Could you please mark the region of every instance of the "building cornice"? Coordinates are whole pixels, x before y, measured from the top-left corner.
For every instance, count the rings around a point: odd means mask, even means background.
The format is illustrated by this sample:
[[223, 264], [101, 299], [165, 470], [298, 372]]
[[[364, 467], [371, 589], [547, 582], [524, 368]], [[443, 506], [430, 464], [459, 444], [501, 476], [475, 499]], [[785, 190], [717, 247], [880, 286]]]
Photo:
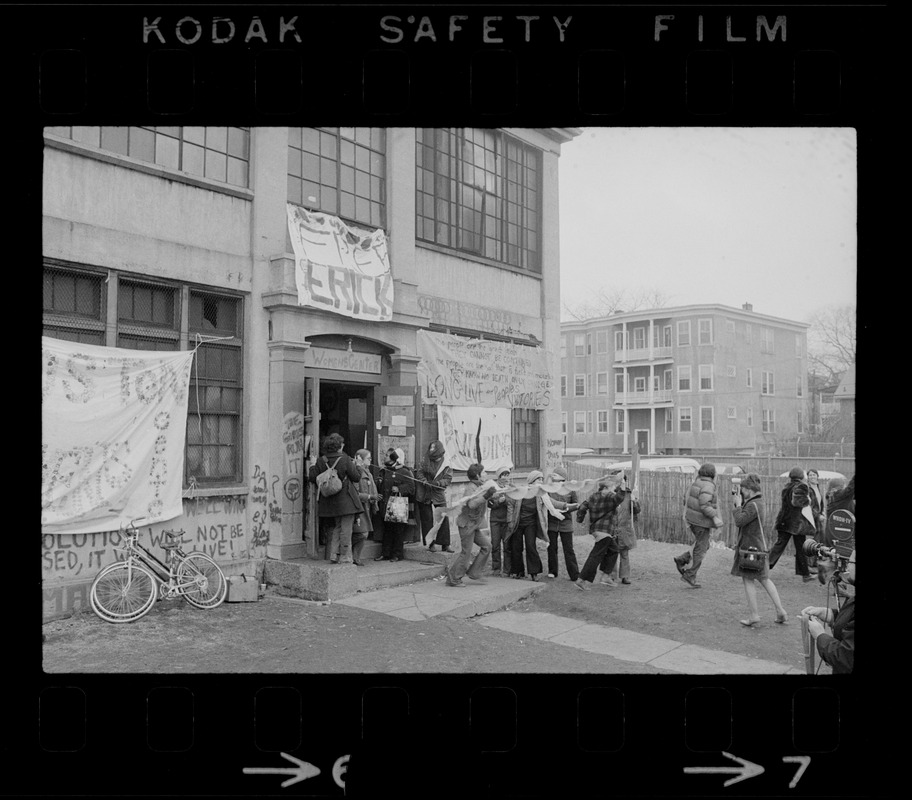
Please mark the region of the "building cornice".
[[652, 319], [671, 317], [688, 317], [711, 314], [722, 314], [747, 321], [766, 322], [805, 330], [811, 327], [810, 323], [795, 321], [719, 304], [697, 304], [693, 305], [646, 309], [638, 311], [618, 313], [580, 321], [561, 322], [561, 330], [583, 330], [598, 326], [645, 321]]

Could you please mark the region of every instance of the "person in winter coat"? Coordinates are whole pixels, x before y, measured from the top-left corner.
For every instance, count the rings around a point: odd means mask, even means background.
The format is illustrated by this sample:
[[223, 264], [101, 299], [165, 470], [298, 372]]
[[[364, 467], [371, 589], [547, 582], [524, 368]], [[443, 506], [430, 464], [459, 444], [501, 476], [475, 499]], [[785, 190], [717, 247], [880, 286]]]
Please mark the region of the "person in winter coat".
[[696, 581], [696, 575], [709, 548], [712, 529], [721, 527], [723, 523], [718, 511], [717, 490], [715, 483], [716, 471], [714, 464], [707, 462], [700, 466], [696, 478], [690, 487], [684, 501], [685, 508], [684, 519], [695, 539], [692, 553], [688, 552], [673, 558], [682, 580], [694, 588], [701, 588]]
[[[452, 481], [452, 470], [447, 462], [444, 445], [440, 440], [434, 440], [429, 444], [425, 455], [415, 471], [415, 502], [417, 515], [421, 530], [422, 542], [434, 524], [434, 508], [444, 507], [446, 503], [445, 491]], [[427, 546], [432, 553], [438, 544], [444, 552], [454, 552], [450, 546], [450, 528], [448, 518], [444, 515], [433, 542]]]
[[355, 455], [355, 463], [361, 474], [358, 489], [364, 512], [356, 517], [352, 538], [352, 550], [354, 565], [363, 566], [360, 556], [367, 536], [373, 531], [372, 514], [378, 511], [379, 492], [370, 470], [372, 455], [370, 451], [365, 449], [359, 449]]
[[[447, 570], [446, 585], [454, 588], [466, 586], [461, 579], [465, 576], [481, 584], [486, 582], [482, 576], [491, 548], [489, 537], [482, 532], [485, 522], [488, 501], [496, 490], [493, 485], [483, 492], [479, 491], [488, 478], [481, 463], [469, 465], [467, 476], [471, 484], [471, 492], [478, 495], [470, 499], [464, 504], [456, 521], [460, 537], [461, 550]], [[469, 563], [473, 545], [479, 545], [479, 552], [470, 567]]]
[[[489, 525], [492, 550], [491, 560], [493, 573], [511, 575], [512, 571], [512, 557], [509, 533], [510, 523], [510, 509], [507, 496], [503, 494], [496, 494], [487, 501], [489, 512]], [[512, 472], [508, 466], [497, 471], [496, 481], [501, 488], [507, 488], [510, 484]]]
[[616, 542], [617, 546], [616, 550], [610, 545], [601, 567], [606, 576], [599, 582], [611, 585], [617, 585], [618, 578], [623, 585], [630, 585], [630, 568], [629, 551], [636, 547], [637, 539], [635, 522], [640, 512], [640, 506], [636, 494], [630, 488], [625, 474], [622, 484], [626, 496], [618, 507], [616, 513], [616, 524], [618, 535]]
[[781, 624], [787, 624], [788, 616], [781, 602], [776, 588], [769, 576], [769, 569], [765, 558], [759, 570], [742, 569], [740, 551], [744, 549], [755, 548], [760, 552], [769, 552], [769, 543], [763, 525], [763, 513], [760, 476], [751, 472], [741, 480], [738, 494], [733, 497], [733, 519], [739, 533], [738, 541], [735, 547], [734, 559], [731, 574], [742, 578], [743, 586], [749, 609], [748, 619], [739, 622], [746, 627], [758, 626], [760, 619], [758, 608], [755, 582], [760, 584], [767, 593], [775, 606], [777, 614], [775, 622]]
[[[575, 582], [579, 577], [579, 568], [573, 545], [573, 522], [572, 513], [579, 508], [578, 496], [574, 490], [567, 494], [551, 493], [551, 502], [555, 508], [563, 512], [566, 516], [561, 520], [549, 511], [547, 520], [548, 546], [547, 554], [548, 562], [548, 578], [556, 578], [558, 573], [558, 539], [562, 546], [565, 564], [569, 579]], [[553, 469], [550, 474], [550, 483], [559, 486], [568, 480], [567, 470], [560, 466]]]
[[[542, 570], [542, 564], [537, 547], [537, 539], [547, 542], [548, 511], [541, 492], [533, 496], [517, 501], [511, 500], [509, 504], [510, 512], [510, 521], [509, 536], [511, 544], [512, 577], [521, 578], [525, 576], [523, 562], [523, 552], [525, 548], [525, 565], [531, 579], [536, 582]], [[532, 470], [527, 477], [527, 485], [531, 486], [542, 483], [544, 476], [541, 471]]]
[[770, 552], [769, 561], [770, 569], [774, 568], [790, 539], [793, 540], [795, 551], [795, 572], [802, 577], [804, 582], [814, 581], [814, 577], [810, 574], [806, 555], [803, 546], [806, 536], [813, 537], [816, 532], [815, 522], [811, 510], [810, 490], [805, 480], [804, 471], [798, 466], [789, 471], [789, 483], [782, 489], [780, 509], [775, 524], [778, 537]]
[[[387, 454], [387, 459], [380, 473], [380, 485], [381, 507], [384, 517], [391, 498], [397, 496], [408, 498], [414, 496], [415, 486], [412, 472], [404, 463], [404, 450], [391, 448]], [[408, 526], [407, 522], [388, 521], [384, 519], [381, 554], [374, 561], [388, 560], [394, 562], [404, 558], [404, 540]]]
[[318, 476], [333, 466], [342, 482], [342, 489], [334, 495], [324, 496], [318, 492], [318, 518], [331, 518], [333, 527], [329, 551], [331, 563], [353, 563], [352, 550], [352, 528], [356, 516], [364, 511], [357, 489], [362, 474], [350, 457], [343, 452], [344, 441], [340, 434], [334, 433], [327, 436], [323, 441], [322, 454], [310, 470], [308, 477], [309, 482], [316, 484]]
[[606, 479], [599, 482], [597, 491], [579, 505], [576, 515], [577, 523], [583, 523], [587, 514], [589, 515], [589, 532], [596, 540], [574, 586], [582, 590], [590, 590], [599, 566], [613, 541], [616, 547], [617, 534], [616, 527], [616, 509], [624, 499], [624, 491], [618, 482], [612, 479]]
[[[854, 661], [854, 596], [846, 600], [837, 614], [832, 608], [816, 607], [805, 607], [800, 614], [808, 618], [807, 626], [821, 659], [831, 666], [834, 674], [849, 674], [853, 671]], [[848, 561], [848, 570], [844, 577], [848, 583], [855, 585], [855, 566], [856, 554], [853, 549]], [[832, 624], [832, 635], [825, 633], [824, 624]]]

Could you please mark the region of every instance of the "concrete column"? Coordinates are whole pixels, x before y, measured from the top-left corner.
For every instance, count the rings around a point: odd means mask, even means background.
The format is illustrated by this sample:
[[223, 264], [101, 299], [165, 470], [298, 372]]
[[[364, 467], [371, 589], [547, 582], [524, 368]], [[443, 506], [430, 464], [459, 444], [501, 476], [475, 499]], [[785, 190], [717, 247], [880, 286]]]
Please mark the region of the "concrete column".
[[416, 259], [415, 236], [416, 215], [415, 204], [415, 178], [416, 137], [414, 128], [396, 128], [387, 128], [387, 220], [388, 250], [394, 283], [394, 310], [399, 313], [414, 314], [417, 306], [417, 288], [419, 281]]
[[391, 360], [391, 369], [389, 374], [390, 386], [417, 386], [417, 368], [420, 358], [416, 355], [400, 353], [395, 353], [390, 356]]
[[268, 450], [267, 491], [271, 497], [275, 486], [275, 496], [281, 512], [279, 521], [271, 521], [266, 554], [270, 558], [285, 560], [304, 557], [307, 551], [303, 538], [304, 520], [304, 499], [307, 488], [303, 453], [295, 447], [296, 438], [303, 435], [303, 423], [305, 376], [304, 355], [309, 345], [304, 343], [277, 342], [269, 346], [269, 402], [267, 418], [269, 446]]
[[[542, 236], [541, 309], [543, 346], [551, 355], [550, 370], [555, 382], [549, 406], [540, 413], [540, 443], [539, 464], [546, 469], [557, 466], [548, 459], [555, 460], [563, 435], [561, 431], [561, 403], [559, 382], [561, 371], [560, 348], [560, 299], [559, 190], [558, 154], [548, 150], [542, 152]], [[593, 359], [587, 359], [586, 371], [590, 372]]]

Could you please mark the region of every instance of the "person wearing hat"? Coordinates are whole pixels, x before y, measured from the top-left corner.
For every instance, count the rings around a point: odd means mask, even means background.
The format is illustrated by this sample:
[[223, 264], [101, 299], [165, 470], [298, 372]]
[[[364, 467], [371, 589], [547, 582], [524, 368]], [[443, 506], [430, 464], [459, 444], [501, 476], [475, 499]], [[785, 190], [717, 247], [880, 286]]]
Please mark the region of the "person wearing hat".
[[[410, 497], [414, 495], [413, 473], [404, 463], [405, 455], [402, 449], [390, 448], [383, 468], [380, 472], [381, 511], [384, 516], [391, 497], [396, 496]], [[377, 561], [387, 560], [394, 562], [404, 558], [404, 541], [409, 523], [383, 520], [383, 537], [381, 555], [373, 559]]]
[[[491, 538], [491, 558], [492, 570], [495, 575], [503, 573], [510, 575], [512, 571], [512, 558], [510, 540], [510, 508], [506, 494], [496, 494], [487, 501], [489, 509], [489, 526]], [[496, 471], [496, 482], [502, 488], [507, 488], [510, 484], [512, 474], [510, 466], [506, 466]]]
[[[422, 542], [434, 525], [434, 509], [446, 506], [446, 489], [452, 481], [452, 471], [446, 456], [444, 444], [439, 439], [429, 443], [426, 453], [415, 472], [415, 506], [421, 530]], [[450, 543], [451, 536], [448, 517], [444, 514], [434, 540], [427, 547], [432, 553], [438, 544], [443, 552], [453, 552]]]
[[738, 493], [733, 496], [733, 520], [739, 532], [731, 574], [742, 578], [743, 586], [749, 609], [749, 617], [739, 622], [746, 627], [752, 627], [758, 625], [760, 621], [755, 583], [759, 583], [767, 593], [775, 606], [777, 614], [775, 622], [781, 624], [787, 624], [788, 617], [779, 597], [777, 590], [769, 576], [769, 569], [764, 558], [759, 569], [750, 570], [742, 568], [740, 551], [754, 548], [759, 552], [768, 552], [768, 543], [763, 525], [763, 509], [761, 499], [761, 484], [759, 475], [751, 472], [741, 480]]
[[[833, 674], [849, 674], [853, 671], [854, 661], [854, 592], [837, 611], [828, 607], [806, 607], [799, 613], [808, 620], [807, 627], [820, 658], [832, 667]], [[855, 573], [856, 553], [853, 549], [848, 559], [847, 571], [842, 578], [854, 588], [855, 582]], [[833, 634], [828, 634], [824, 628], [829, 623]]]
[[673, 558], [682, 580], [694, 588], [701, 588], [696, 581], [696, 575], [709, 548], [712, 528], [721, 528], [723, 523], [718, 511], [717, 490], [715, 483], [716, 472], [715, 465], [707, 461], [700, 466], [696, 477], [689, 489], [684, 501], [684, 519], [695, 539], [692, 551]]
[[[578, 496], [574, 490], [567, 494], [551, 493], [551, 503], [555, 508], [565, 513], [564, 519], [560, 519], [549, 511], [547, 524], [548, 544], [547, 554], [548, 564], [548, 578], [556, 578], [558, 573], [558, 539], [561, 544], [569, 579], [575, 582], [579, 577], [579, 568], [573, 545], [573, 519], [571, 514], [579, 508]], [[565, 468], [558, 466], [550, 472], [550, 484], [560, 487], [568, 480], [568, 474]]]
[[[537, 540], [547, 541], [547, 508], [541, 491], [521, 500], [509, 502], [510, 520], [509, 537], [512, 548], [511, 556], [512, 578], [524, 578], [526, 568], [532, 581], [537, 581], [542, 569], [542, 564], [537, 547]], [[541, 485], [545, 476], [538, 470], [532, 470], [527, 477], [527, 486]], [[525, 569], [523, 554], [525, 548]]]
[[775, 523], [775, 527], [778, 537], [769, 554], [769, 568], [773, 569], [791, 539], [795, 549], [795, 572], [806, 582], [813, 581], [814, 577], [809, 572], [808, 562], [803, 546], [807, 536], [813, 537], [816, 531], [811, 505], [809, 485], [805, 482], [805, 472], [799, 467], [793, 467], [789, 473], [789, 482], [782, 490], [780, 508]]
[[610, 478], [599, 481], [598, 490], [581, 503], [576, 513], [577, 523], [583, 523], [587, 514], [589, 515], [589, 533], [594, 537], [595, 542], [575, 584], [580, 590], [590, 590], [600, 564], [611, 546], [617, 540], [616, 521], [616, 508], [624, 501], [625, 493], [619, 482]]
[[[460, 537], [461, 551], [449, 566], [446, 573], [446, 585], [450, 587], [464, 587], [463, 577], [467, 577], [478, 583], [487, 583], [482, 574], [486, 566], [491, 547], [490, 539], [483, 531], [487, 509], [487, 502], [497, 489], [487, 477], [484, 467], [480, 462], [468, 466], [466, 475], [470, 483], [470, 498], [463, 504], [456, 522]], [[479, 551], [473, 562], [469, 564], [473, 545], [479, 546]]]

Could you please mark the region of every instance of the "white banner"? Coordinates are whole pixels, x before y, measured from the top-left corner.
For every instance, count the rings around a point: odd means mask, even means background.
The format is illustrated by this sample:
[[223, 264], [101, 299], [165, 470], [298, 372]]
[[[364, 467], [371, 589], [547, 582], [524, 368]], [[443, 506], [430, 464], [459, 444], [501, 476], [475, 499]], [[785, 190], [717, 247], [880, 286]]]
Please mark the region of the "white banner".
[[366, 236], [350, 228], [337, 217], [321, 213], [312, 213], [289, 202], [287, 206], [288, 226], [296, 263], [295, 272], [299, 305], [319, 308], [353, 318], [376, 321], [391, 321], [393, 306], [393, 283], [388, 256], [386, 235], [381, 228]]
[[498, 469], [512, 466], [512, 409], [475, 407], [451, 407], [438, 404], [438, 435], [444, 445], [452, 470], [465, 470], [472, 464], [478, 462], [478, 449], [480, 446], [481, 462], [488, 473], [495, 474]]
[[194, 351], [169, 352], [129, 350], [82, 344], [42, 336], [42, 533], [93, 533], [118, 529], [120, 523], [143, 516], [145, 525], [170, 520], [184, 513], [181, 500], [189, 382]]
[[552, 404], [554, 385], [550, 367], [551, 355], [541, 348], [524, 346], [501, 342], [460, 337], [453, 335], [417, 330], [417, 349], [420, 360], [416, 371], [425, 403], [452, 406], [545, 409]]

